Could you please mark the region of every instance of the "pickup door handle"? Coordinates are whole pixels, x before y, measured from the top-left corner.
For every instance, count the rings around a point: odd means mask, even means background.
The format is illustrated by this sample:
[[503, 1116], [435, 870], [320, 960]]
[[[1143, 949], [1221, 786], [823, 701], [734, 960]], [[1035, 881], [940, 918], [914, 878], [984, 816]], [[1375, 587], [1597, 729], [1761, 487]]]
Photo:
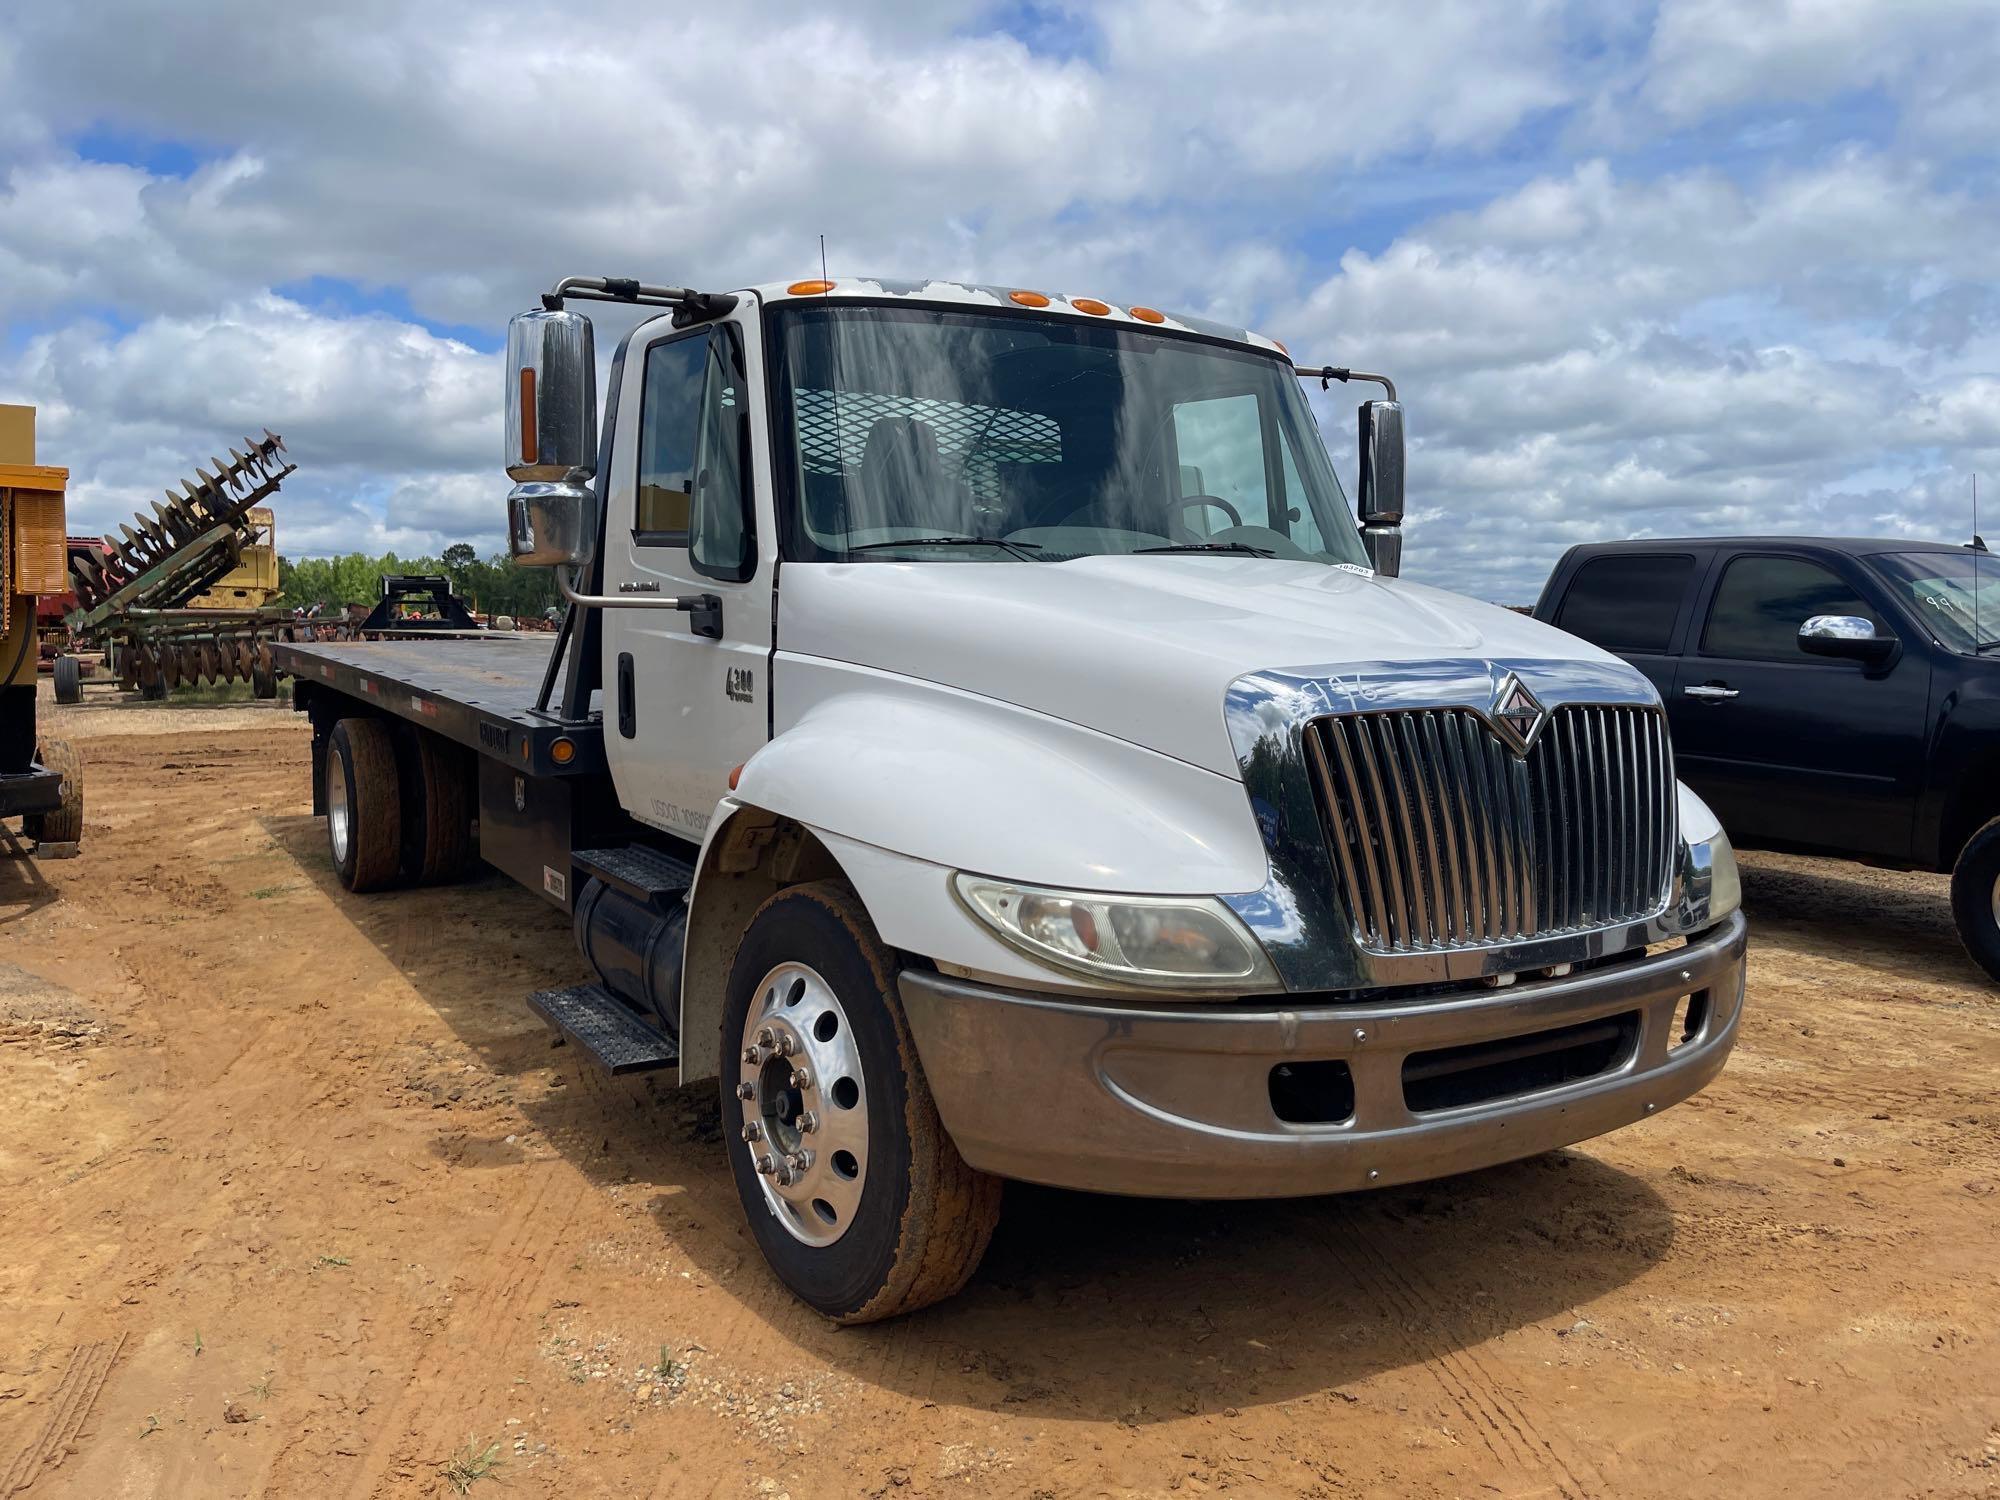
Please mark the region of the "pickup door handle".
[[1739, 696], [1739, 690], [1715, 684], [1686, 686], [1683, 690], [1684, 696], [1704, 701], [1724, 701], [1733, 699]]

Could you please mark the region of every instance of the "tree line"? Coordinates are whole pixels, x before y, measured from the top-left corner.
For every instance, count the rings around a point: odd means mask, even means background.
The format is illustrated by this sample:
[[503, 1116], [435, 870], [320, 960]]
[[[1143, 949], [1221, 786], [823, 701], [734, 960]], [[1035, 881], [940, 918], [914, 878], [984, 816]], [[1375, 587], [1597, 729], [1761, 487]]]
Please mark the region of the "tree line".
[[295, 606], [371, 605], [380, 598], [380, 579], [387, 574], [445, 574], [474, 610], [487, 615], [537, 616], [561, 603], [549, 569], [522, 567], [503, 554], [481, 559], [472, 545], [458, 542], [445, 548], [440, 557], [401, 557], [392, 552], [374, 558], [358, 552], [329, 558], [279, 558], [280, 602]]

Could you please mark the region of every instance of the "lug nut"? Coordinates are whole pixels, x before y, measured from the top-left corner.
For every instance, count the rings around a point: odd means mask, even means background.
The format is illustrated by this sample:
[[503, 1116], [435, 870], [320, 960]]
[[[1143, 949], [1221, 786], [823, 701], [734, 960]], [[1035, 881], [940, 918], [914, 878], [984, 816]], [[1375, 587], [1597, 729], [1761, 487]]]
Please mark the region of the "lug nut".
[[789, 1162], [777, 1166], [776, 1175], [776, 1181], [781, 1186], [788, 1187], [794, 1184], [794, 1174]]
[[797, 1037], [789, 1033], [779, 1035], [778, 1048], [780, 1055], [788, 1057], [795, 1055], [799, 1050], [799, 1043]]
[[803, 1134], [810, 1134], [816, 1132], [818, 1125], [817, 1115], [812, 1110], [805, 1110], [800, 1113], [796, 1121], [797, 1128]]
[[793, 1153], [786, 1158], [786, 1164], [796, 1176], [802, 1176], [811, 1164], [809, 1155], [805, 1153]]
[[762, 1138], [763, 1131], [760, 1123], [753, 1121], [745, 1124], [742, 1128], [742, 1139], [746, 1142], [756, 1142]]
[[804, 1089], [810, 1087], [810, 1076], [807, 1070], [803, 1068], [797, 1068], [790, 1074], [790, 1084], [793, 1088]]
[[756, 1064], [762, 1061], [761, 1049], [755, 1046], [749, 1046], [744, 1049], [742, 1056], [745, 1063]]
[[736, 1096], [741, 1100], [748, 1101], [754, 1099], [756, 1092], [754, 1084], [746, 1081], [739, 1084], [736, 1088]]
[[756, 1036], [757, 1045], [761, 1048], [773, 1048], [776, 1044], [776, 1039], [773, 1031], [769, 1026], [760, 1029]]
[[776, 1163], [772, 1155], [766, 1153], [755, 1159], [755, 1170], [761, 1175], [772, 1175], [776, 1169]]

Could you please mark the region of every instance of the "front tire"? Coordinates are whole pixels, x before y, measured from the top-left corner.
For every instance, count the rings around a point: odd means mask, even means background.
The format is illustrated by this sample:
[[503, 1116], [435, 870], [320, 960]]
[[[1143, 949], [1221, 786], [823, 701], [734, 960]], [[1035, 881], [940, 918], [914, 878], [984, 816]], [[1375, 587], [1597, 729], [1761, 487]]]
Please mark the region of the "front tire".
[[2000, 981], [2000, 818], [1993, 819], [1978, 830], [1961, 850], [1952, 874], [1951, 893], [1952, 912], [1961, 940], [1973, 960], [1995, 981]]
[[400, 780], [392, 737], [387, 726], [379, 720], [352, 717], [339, 720], [330, 734], [325, 761], [325, 799], [330, 852], [337, 876], [348, 890], [359, 893], [382, 889], [395, 883], [399, 872], [402, 828]]
[[853, 892], [837, 881], [786, 888], [768, 899], [753, 917], [731, 970], [721, 1030], [719, 1072], [731, 1170], [753, 1234], [777, 1277], [801, 1300], [841, 1324], [869, 1323], [921, 1308], [957, 1293], [976, 1269], [999, 1219], [1001, 1182], [966, 1165], [942, 1126], [906, 1023], [896, 985], [897, 964]]

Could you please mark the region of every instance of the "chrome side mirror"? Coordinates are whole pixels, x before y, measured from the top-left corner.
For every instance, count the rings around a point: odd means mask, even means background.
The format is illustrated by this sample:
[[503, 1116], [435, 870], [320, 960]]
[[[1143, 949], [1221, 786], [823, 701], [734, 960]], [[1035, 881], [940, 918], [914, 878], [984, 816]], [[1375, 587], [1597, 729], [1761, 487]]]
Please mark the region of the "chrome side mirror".
[[1370, 400], [1358, 408], [1359, 462], [1357, 508], [1362, 524], [1362, 537], [1377, 572], [1394, 577], [1400, 571], [1401, 531], [1404, 507], [1404, 469], [1405, 451], [1402, 407], [1396, 400]]
[[1893, 655], [1898, 644], [1895, 636], [1878, 634], [1874, 623], [1863, 617], [1843, 615], [1814, 615], [1805, 621], [1798, 631], [1798, 644], [1802, 652], [1817, 656], [1858, 661], [1870, 665], [1881, 665]]
[[596, 503], [591, 484], [597, 464], [597, 402], [593, 328], [588, 318], [575, 312], [538, 310], [515, 315], [508, 329], [505, 416], [505, 464], [516, 483], [508, 498], [508, 539], [511, 556], [523, 564], [578, 566], [588, 561], [594, 547]]

